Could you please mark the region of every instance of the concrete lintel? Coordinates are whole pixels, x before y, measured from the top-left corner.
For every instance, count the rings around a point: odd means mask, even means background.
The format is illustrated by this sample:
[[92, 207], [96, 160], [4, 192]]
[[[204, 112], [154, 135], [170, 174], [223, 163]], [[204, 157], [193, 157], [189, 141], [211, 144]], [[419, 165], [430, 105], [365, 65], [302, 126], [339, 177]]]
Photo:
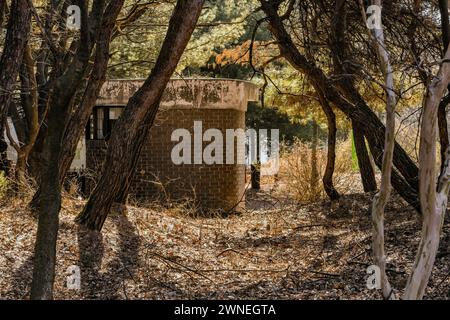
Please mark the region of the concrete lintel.
[[[199, 78], [190, 78], [188, 79], [171, 79], [168, 84], [162, 99], [161, 108], [188, 109], [198, 108], [203, 109], [234, 109], [246, 112], [248, 101], [259, 101], [259, 90], [257, 86], [251, 82], [231, 79]], [[108, 80], [102, 88], [99, 97], [97, 101], [97, 105], [126, 105], [129, 99], [140, 87], [143, 83], [143, 80]]]

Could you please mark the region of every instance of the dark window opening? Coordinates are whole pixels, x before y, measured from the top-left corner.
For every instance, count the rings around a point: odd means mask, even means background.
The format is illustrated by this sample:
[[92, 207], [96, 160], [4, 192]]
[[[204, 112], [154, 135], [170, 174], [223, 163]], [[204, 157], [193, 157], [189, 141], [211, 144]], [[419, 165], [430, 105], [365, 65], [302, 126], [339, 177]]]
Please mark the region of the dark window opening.
[[87, 140], [108, 140], [110, 136], [113, 129], [114, 125], [120, 116], [123, 110], [123, 106], [96, 106], [94, 109], [92, 114], [89, 119], [86, 127], [86, 131], [85, 135]]

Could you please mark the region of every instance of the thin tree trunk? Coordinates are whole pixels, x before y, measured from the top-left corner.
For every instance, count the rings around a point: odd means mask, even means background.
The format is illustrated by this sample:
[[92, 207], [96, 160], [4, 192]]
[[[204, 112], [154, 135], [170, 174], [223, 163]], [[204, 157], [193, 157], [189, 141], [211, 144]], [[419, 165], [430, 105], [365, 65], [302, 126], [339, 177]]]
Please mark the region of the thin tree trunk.
[[[22, 65], [22, 69], [20, 74], [21, 84], [21, 99], [24, 118], [19, 125], [23, 125], [25, 134], [18, 144], [12, 143], [17, 153], [17, 160], [15, 170], [15, 175], [18, 186], [20, 188], [27, 183], [27, 164], [29, 155], [34, 145], [39, 131], [38, 110], [38, 106], [37, 87], [34, 69], [34, 64], [30, 46], [31, 45], [27, 44], [24, 51], [24, 55]], [[9, 137], [11, 142], [13, 137]], [[17, 128], [15, 132], [19, 132]]]
[[318, 195], [318, 190], [319, 174], [317, 164], [318, 136], [318, 132], [319, 128], [317, 122], [313, 119], [312, 126], [312, 132], [311, 155], [311, 163], [310, 190], [312, 199], [316, 199]]
[[[386, 94], [386, 128], [382, 164], [380, 190], [375, 196], [372, 203], [372, 213], [373, 235], [372, 247], [373, 251], [374, 262], [380, 269], [380, 279], [382, 294], [385, 299], [396, 299], [387, 277], [386, 272], [385, 238], [384, 233], [384, 215], [386, 205], [390, 197], [391, 189], [391, 176], [393, 164], [393, 157], [395, 145], [395, 107], [397, 98], [395, 93], [393, 69], [390, 62], [390, 58], [386, 48], [383, 29], [373, 29], [373, 43], [379, 59], [381, 68], [384, 78]], [[360, 5], [365, 22], [366, 20], [365, 8], [361, 0]], [[381, 0], [375, 0], [371, 3], [381, 7]]]
[[260, 181], [261, 173], [260, 168], [261, 170], [261, 165], [259, 161], [256, 162], [251, 164], [251, 188], [254, 190], [260, 190], [261, 186]]
[[363, 131], [360, 125], [353, 121], [352, 124], [353, 134], [355, 146], [361, 178], [364, 190], [364, 192], [372, 192], [377, 190], [377, 186], [376, 182], [375, 175], [370, 159], [365, 140]]
[[327, 162], [325, 171], [322, 179], [325, 192], [332, 201], [339, 199], [340, 196], [334, 186], [333, 180], [333, 176], [335, 167], [336, 153], [336, 135], [337, 131], [336, 120], [336, 116], [331, 107], [325, 99], [326, 98], [321, 97], [321, 105], [327, 119], [328, 134], [327, 149]]
[[134, 168], [134, 157], [138, 157], [149, 129], [152, 125], [159, 107], [159, 103], [166, 86], [178, 63], [185, 49], [194, 29], [203, 6], [204, 0], [178, 0], [170, 21], [168, 31], [154, 68], [142, 87], [130, 98], [127, 106], [116, 124], [111, 136], [105, 161], [103, 165], [101, 178], [88, 201], [83, 211], [77, 218], [78, 223], [100, 231], [113, 203], [117, 198], [126, 182], [132, 175]]
[[254, 159], [252, 164], [251, 165], [251, 186], [253, 190], [260, 190], [261, 188], [261, 183], [260, 185], [261, 177], [261, 170], [260, 151], [261, 153], [260, 147], [260, 143], [258, 135], [256, 135], [256, 138], [254, 142], [256, 143], [256, 159]]

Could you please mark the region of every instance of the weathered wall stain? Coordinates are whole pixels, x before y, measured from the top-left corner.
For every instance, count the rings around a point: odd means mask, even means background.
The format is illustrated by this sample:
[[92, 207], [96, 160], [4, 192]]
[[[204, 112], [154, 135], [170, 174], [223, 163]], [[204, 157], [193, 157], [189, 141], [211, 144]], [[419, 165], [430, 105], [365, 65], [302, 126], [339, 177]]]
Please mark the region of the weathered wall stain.
[[[161, 107], [166, 108], [174, 107], [179, 108], [195, 108], [218, 109], [233, 109], [246, 111], [248, 101], [257, 101], [259, 98], [259, 91], [256, 85], [249, 82], [230, 79], [171, 79], [162, 98]], [[126, 105], [132, 94], [138, 90], [142, 84], [144, 80], [108, 80], [103, 87], [98, 98], [97, 105]]]

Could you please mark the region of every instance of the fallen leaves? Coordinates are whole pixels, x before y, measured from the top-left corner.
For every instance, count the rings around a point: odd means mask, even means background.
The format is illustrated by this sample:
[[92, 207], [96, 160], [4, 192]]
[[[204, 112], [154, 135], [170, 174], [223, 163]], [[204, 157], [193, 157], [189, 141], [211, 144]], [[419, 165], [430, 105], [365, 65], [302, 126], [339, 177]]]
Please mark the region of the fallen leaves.
[[[60, 299], [331, 299], [380, 299], [379, 293], [366, 288], [366, 267], [371, 264], [371, 223], [367, 210], [371, 200], [369, 195], [346, 195], [340, 203], [323, 202], [311, 205], [302, 205], [269, 192], [251, 193], [247, 195], [246, 212], [224, 218], [193, 218], [169, 210], [129, 207], [125, 215], [113, 215], [109, 217], [101, 235], [80, 229], [72, 220], [83, 202], [66, 199], [62, 212], [58, 244], [57, 276], [55, 282], [55, 298]], [[29, 213], [11, 205], [0, 212], [0, 299], [27, 299], [30, 289], [36, 220]], [[400, 289], [405, 281], [414, 258], [421, 223], [406, 205], [397, 196], [389, 205], [387, 211], [387, 251], [390, 263], [388, 267], [393, 284]], [[450, 282], [448, 258], [450, 226], [447, 221], [444, 227], [442, 246], [427, 293], [427, 298], [444, 299], [449, 297]], [[81, 270], [81, 291], [70, 290], [66, 287], [67, 267], [77, 265]]]

